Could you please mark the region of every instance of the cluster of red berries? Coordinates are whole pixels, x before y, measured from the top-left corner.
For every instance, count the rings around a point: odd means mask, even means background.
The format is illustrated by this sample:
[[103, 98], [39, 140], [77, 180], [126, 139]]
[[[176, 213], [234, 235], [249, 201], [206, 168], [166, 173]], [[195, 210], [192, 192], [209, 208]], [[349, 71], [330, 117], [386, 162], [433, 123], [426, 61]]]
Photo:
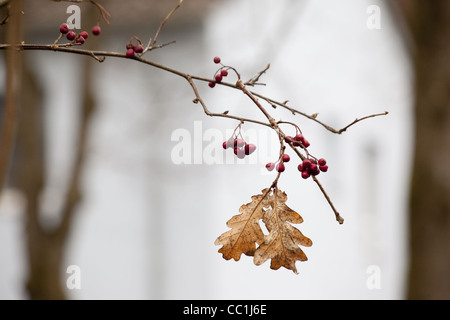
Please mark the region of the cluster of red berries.
[[[307, 156], [298, 166], [298, 170], [301, 172], [302, 178], [306, 179], [311, 176], [315, 176], [322, 172], [327, 172], [328, 168], [326, 160], [322, 158], [318, 159], [312, 156], [307, 151]], [[306, 150], [310, 145], [309, 141], [305, 139], [301, 133], [297, 133], [296, 137], [288, 136], [285, 137], [284, 141], [296, 147], [300, 147]], [[285, 171], [285, 163], [290, 161], [289, 155], [284, 153], [284, 150], [277, 163], [270, 162], [266, 164], [267, 170], [271, 171], [275, 169], [280, 173]]]
[[[224, 66], [218, 70], [215, 74], [214, 77], [215, 81], [214, 82], [210, 82], [208, 83], [209, 87], [214, 88], [216, 83], [220, 83], [224, 77], [228, 76], [228, 72], [225, 66]], [[221, 61], [220, 57], [217, 56], [213, 58], [214, 63], [219, 64]]]
[[321, 172], [327, 172], [328, 168], [326, 164], [326, 160], [322, 158], [321, 157], [318, 161], [314, 158], [308, 158], [303, 160], [303, 162], [298, 165], [298, 169], [301, 173], [302, 178], [306, 179], [310, 177], [311, 176], [315, 176], [319, 174]]
[[310, 145], [309, 141], [305, 139], [305, 137], [300, 133], [294, 137], [290, 136], [286, 136], [284, 140], [286, 141], [284, 142], [291, 144], [292, 142], [292, 145], [297, 147], [298, 146], [304, 148], [308, 148]]
[[[64, 35], [66, 35], [67, 40], [71, 41], [75, 41], [75, 43], [82, 44], [84, 44], [85, 41], [88, 37], [88, 32], [84, 31], [78, 34], [73, 30], [69, 30], [67, 23], [62, 23], [59, 28], [60, 33]], [[97, 25], [92, 28], [92, 34], [97, 35], [95, 36], [99, 35], [101, 31], [100, 26]]]
[[242, 139], [235, 137], [236, 138], [231, 138], [227, 141], [224, 141], [222, 145], [224, 149], [233, 148], [234, 152], [234, 153], [239, 159], [243, 159], [246, 155], [250, 155], [251, 154], [256, 150], [256, 146], [253, 144], [249, 144], [247, 143]]
[[277, 164], [272, 162], [270, 162], [266, 164], [266, 168], [268, 171], [272, 171], [275, 167], [278, 173], [279, 171], [280, 173], [285, 171], [285, 167], [284, 163], [286, 163], [290, 161], [290, 156], [287, 154], [283, 153], [279, 160], [279, 161]]
[[144, 48], [140, 40], [136, 40], [139, 42], [137, 44], [133, 44], [133, 37], [126, 46], [127, 51], [126, 52], [126, 56], [130, 58], [134, 57], [136, 53], [138, 54], [143, 53], [144, 49]]

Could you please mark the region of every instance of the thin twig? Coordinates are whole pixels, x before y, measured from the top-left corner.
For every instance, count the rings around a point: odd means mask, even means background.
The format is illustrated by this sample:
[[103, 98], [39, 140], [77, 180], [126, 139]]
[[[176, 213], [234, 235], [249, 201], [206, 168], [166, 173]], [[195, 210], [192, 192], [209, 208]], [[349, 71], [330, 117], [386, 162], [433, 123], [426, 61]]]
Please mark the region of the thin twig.
[[160, 24], [153, 38], [150, 39], [148, 44], [146, 48], [144, 49], [143, 53], [144, 53], [155, 48], [155, 45], [157, 41], [159, 34], [164, 26], [171, 17], [180, 6], [182, 5], [183, 1], [184, 0], [180, 0], [178, 4], [171, 10], [165, 18]]
[[329, 131], [336, 134], [341, 134], [347, 130], [351, 126], [363, 120], [370, 118], [387, 115], [388, 113], [387, 111], [380, 113], [374, 114], [358, 119], [354, 120], [353, 122], [339, 130], [333, 128], [317, 119], [317, 114], [310, 115], [288, 106], [287, 105], [288, 101], [282, 102], [277, 101], [273, 99], [266, 97], [256, 92], [250, 91], [253, 95], [265, 100], [267, 102], [272, 105], [277, 105], [290, 111], [293, 115], [298, 114], [303, 116], [309, 119], [314, 121], [322, 126]]
[[93, 4], [93, 5], [97, 7], [100, 13], [100, 17], [108, 24], [110, 23], [109, 21], [109, 17], [111, 17], [111, 16], [107, 10], [101, 5], [95, 1], [93, 0], [53, 0], [51, 1], [58, 2], [71, 2], [76, 3], [89, 2]]
[[246, 85], [253, 86], [257, 84], [264, 85], [266, 84], [262, 84], [258, 83], [259, 78], [270, 68], [270, 64], [269, 63], [266, 67], [266, 68], [259, 72], [253, 77], [243, 84]]
[[385, 112], [377, 114], [373, 114], [368, 116], [363, 117], [363, 118], [356, 119], [351, 123], [345, 127], [339, 130], [337, 133], [340, 134], [343, 132], [345, 132], [348, 128], [357, 123], [366, 119], [375, 117], [380, 116], [388, 115], [389, 113], [390, 112], [386, 111]]
[[344, 220], [337, 210], [336, 209], [330, 198], [319, 181], [316, 177], [317, 176], [312, 176], [312, 177], [314, 181], [318, 186], [322, 192], [322, 193], [325, 197], [328, 203], [332, 209], [334, 213], [339, 224], [343, 224]]
[[192, 76], [185, 74], [179, 74], [182, 76], [186, 79], [192, 88], [193, 91], [196, 97], [193, 101], [195, 103], [200, 103], [202, 107], [205, 114], [212, 117], [221, 117], [233, 119], [238, 120], [242, 123], [247, 122], [249, 122], [265, 126], [271, 127], [270, 123], [266, 123], [252, 119], [244, 118], [228, 114], [228, 112], [226, 113], [214, 113], [210, 112], [203, 100], [200, 96], [198, 92], [197, 88], [194, 83]]

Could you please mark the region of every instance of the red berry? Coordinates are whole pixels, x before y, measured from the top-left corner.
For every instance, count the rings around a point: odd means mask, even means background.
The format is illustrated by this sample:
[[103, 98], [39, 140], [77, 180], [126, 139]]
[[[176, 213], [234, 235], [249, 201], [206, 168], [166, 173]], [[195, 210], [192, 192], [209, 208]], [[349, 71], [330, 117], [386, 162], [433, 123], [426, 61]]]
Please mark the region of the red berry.
[[304, 138], [303, 144], [305, 148], [308, 148], [310, 145], [309, 141], [305, 139]]
[[73, 31], [69, 31], [66, 36], [66, 38], [70, 41], [72, 41], [76, 38], [77, 34]]
[[238, 147], [235, 147], [234, 149], [234, 153], [239, 159], [243, 159], [245, 156], [245, 152], [242, 148]]
[[208, 83], [209, 87], [214, 88], [215, 86], [215, 82], [210, 82]]
[[322, 158], [318, 160], [318, 164], [321, 166], [327, 165], [326, 164], [326, 160]]
[[126, 52], [126, 56], [129, 57], [129, 58], [134, 57], [135, 51], [134, 53], [134, 49], [128, 49]]
[[311, 164], [310, 168], [309, 169], [310, 174], [314, 176], [320, 173], [320, 171], [316, 164]]
[[67, 34], [69, 31], [68, 25], [66, 23], [62, 23], [59, 29], [60, 33], [65, 34]]
[[256, 150], [256, 146], [253, 144], [246, 144], [244, 148], [245, 152], [246, 155], [250, 155], [251, 154]]
[[101, 29], [100, 26], [97, 25], [92, 28], [92, 33], [97, 36], [98, 35], [101, 33]]
[[224, 78], [225, 77], [228, 75], [228, 71], [224, 69], [221, 70], [221, 74]]
[[238, 158], [241, 159], [245, 158], [245, 153], [243, 149], [239, 148], [237, 155]]
[[127, 51], [129, 49], [134, 49], [134, 46], [131, 41], [128, 43], [127, 43], [126, 47]]
[[216, 76], [215, 74], [215, 80], [218, 84], [219, 83], [222, 81], [222, 75], [221, 74], [217, 74]]
[[231, 138], [226, 142], [227, 148], [230, 148], [234, 147], [234, 140], [235, 139]]
[[140, 44], [136, 44], [138, 45], [135, 45], [133, 49], [134, 49], [135, 53], [142, 53], [144, 50], [143, 46]]
[[89, 38], [88, 37], [88, 33], [85, 31], [83, 31], [80, 33], [80, 37], [81, 36], [85, 39]]
[[301, 172], [304, 171], [303, 165], [301, 162], [298, 166], [298, 170]]
[[310, 174], [308, 170], [304, 170], [306, 171], [303, 171], [301, 175], [303, 179], [306, 179], [310, 177]]
[[294, 137], [290, 136], [285, 136], [284, 141], [287, 143], [291, 143], [294, 139], [295, 141]]
[[223, 147], [223, 149], [227, 149], [228, 147], [227, 143], [225, 140], [222, 145]]
[[302, 164], [303, 165], [303, 169], [306, 170], [308, 170], [309, 169], [311, 165], [311, 161], [309, 159], [305, 159]]
[[76, 43], [83, 44], [84, 44], [85, 40], [85, 38], [80, 35], [76, 40]]
[[290, 156], [287, 154], [283, 154], [282, 157], [282, 161], [285, 162], [289, 162], [290, 160]]
[[279, 172], [283, 172], [285, 171], [285, 167], [283, 162], [281, 162], [276, 165], [276, 170]]
[[220, 63], [221, 60], [220, 57], [216, 56], [217, 57], [214, 57], [213, 61], [215, 61], [213, 62], [217, 64]]
[[319, 167], [320, 171], [325, 172], [327, 172], [328, 168], [328, 166], [326, 165], [320, 165]]
[[272, 171], [275, 167], [275, 164], [271, 162], [270, 162], [268, 163], [267, 163], [265, 167], [266, 167], [268, 171]]
[[304, 136], [301, 134], [299, 134], [295, 136], [294, 139], [295, 141], [302, 142], [304, 141]]
[[304, 138], [302, 134], [300, 134], [296, 135], [293, 139], [297, 142], [294, 142], [294, 146], [301, 146], [304, 140]]
[[243, 147], [245, 145], [245, 141], [241, 139], [235, 139], [234, 142], [234, 147]]

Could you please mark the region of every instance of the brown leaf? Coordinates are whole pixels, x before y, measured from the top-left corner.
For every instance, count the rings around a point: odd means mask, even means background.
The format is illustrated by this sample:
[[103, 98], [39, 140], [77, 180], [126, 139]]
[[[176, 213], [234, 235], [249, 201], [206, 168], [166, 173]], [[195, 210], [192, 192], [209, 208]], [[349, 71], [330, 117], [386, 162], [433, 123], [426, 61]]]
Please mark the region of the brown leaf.
[[263, 264], [266, 260], [271, 259], [271, 269], [277, 270], [282, 266], [298, 274], [295, 264], [296, 261], [306, 261], [307, 258], [304, 252], [300, 249], [299, 245], [311, 247], [312, 242], [309, 238], [305, 237], [301, 232], [289, 223], [302, 223], [303, 219], [299, 214], [288, 207], [285, 203], [287, 199], [287, 195], [276, 188], [273, 192], [267, 196], [267, 202], [270, 207], [263, 216], [263, 220], [270, 234], [264, 236], [264, 241], [257, 249], [254, 256], [254, 263], [257, 265]]
[[259, 221], [264, 215], [263, 205], [265, 197], [268, 193], [263, 190], [263, 194], [256, 195], [252, 196], [252, 202], [242, 205], [239, 210], [241, 214], [233, 216], [227, 223], [227, 226], [232, 229], [224, 233], [215, 240], [215, 245], [223, 245], [223, 247], [219, 249], [219, 253], [222, 253], [224, 259], [229, 260], [232, 258], [237, 261], [239, 260], [242, 253], [252, 257], [256, 249], [256, 243], [260, 243], [264, 240], [264, 235], [259, 225]]
[[[303, 222], [302, 217], [286, 205], [287, 195], [276, 188], [273, 190], [268, 188], [263, 190], [261, 194], [252, 196], [252, 202], [241, 206], [240, 210], [241, 214], [232, 217], [226, 224], [232, 229], [224, 233], [216, 239], [215, 244], [223, 246], [218, 251], [223, 254], [223, 258], [227, 260], [233, 259], [238, 261], [243, 253], [249, 256], [254, 256], [254, 263], [259, 266], [269, 259], [271, 259], [271, 268], [276, 270], [283, 266], [297, 274], [295, 265], [296, 261], [307, 261], [305, 253], [298, 246], [311, 246], [312, 242], [309, 238], [305, 237], [300, 231], [291, 225], [292, 222], [298, 224]], [[268, 235], [264, 235], [259, 225], [260, 218], [270, 233]], [[259, 245], [258, 249], [255, 245]]]

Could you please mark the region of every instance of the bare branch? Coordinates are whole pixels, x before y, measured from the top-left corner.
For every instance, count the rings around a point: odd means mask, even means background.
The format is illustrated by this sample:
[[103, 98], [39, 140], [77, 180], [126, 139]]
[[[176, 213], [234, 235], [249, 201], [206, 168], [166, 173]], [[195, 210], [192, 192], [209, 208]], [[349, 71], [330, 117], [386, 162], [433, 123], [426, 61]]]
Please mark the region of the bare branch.
[[257, 85], [266, 85], [264, 84], [258, 83], [260, 77], [270, 68], [270, 64], [269, 63], [266, 67], [266, 68], [259, 72], [253, 77], [243, 84], [246, 85], [252, 86]]
[[150, 39], [148, 44], [146, 48], [144, 49], [143, 53], [144, 53], [153, 49], [156, 48], [155, 45], [157, 41], [159, 34], [164, 26], [171, 17], [180, 6], [182, 5], [183, 1], [184, 0], [180, 0], [176, 7], [174, 7], [160, 24], [153, 38], [154, 39]]
[[353, 122], [339, 130], [333, 128], [317, 119], [317, 113], [310, 115], [293, 108], [286, 105], [288, 101], [280, 102], [270, 98], [264, 96], [258, 93], [250, 91], [252, 94], [265, 100], [265, 101], [273, 106], [279, 106], [288, 110], [294, 115], [297, 114], [301, 115], [319, 124], [329, 131], [336, 134], [341, 134], [347, 130], [348, 128], [361, 121], [366, 119], [380, 116], [384, 116], [389, 113], [386, 111], [382, 113], [374, 114], [358, 119], [354, 120]]
[[[259, 94], [248, 90], [240, 78], [235, 84], [220, 82], [219, 84], [235, 89], [239, 89], [251, 99], [264, 115], [267, 119], [268, 123], [252, 119], [239, 117], [239, 116], [229, 114], [228, 111], [220, 113], [215, 113], [210, 111], [201, 97], [195, 84], [194, 80], [205, 82], [210, 82], [215, 80], [197, 76], [194, 76], [152, 61], [144, 59], [140, 56], [135, 56], [131, 58], [122, 53], [105, 51], [95, 51], [76, 48], [71, 44], [59, 45], [16, 44], [18, 45], [1, 44], [0, 49], [15, 48], [18, 50], [48, 50], [78, 54], [90, 56], [100, 62], [104, 61], [107, 56], [110, 57], [122, 58], [134, 60], [171, 73], [184, 78], [190, 84], [195, 96], [194, 103], [200, 103], [205, 114], [212, 117], [221, 117], [236, 120], [242, 123], [249, 122], [269, 127], [276, 131], [280, 139], [281, 147], [284, 150], [283, 140], [286, 136], [277, 123], [288, 123], [283, 121], [278, 122], [271, 116], [258, 100], [260, 98], [273, 106], [280, 106], [289, 110], [294, 114], [299, 114], [320, 124], [331, 132], [338, 134], [344, 132], [350, 127], [363, 120], [389, 114], [387, 112], [366, 116], [355, 120], [340, 130], [337, 130], [317, 120], [317, 114], [309, 115], [287, 106], [287, 101], [282, 103]], [[342, 224], [344, 220], [336, 209], [325, 190], [317, 178], [313, 176], [314, 183], [316, 183], [326, 199], [334, 213], [338, 222]], [[306, 158], [292, 143], [288, 143], [291, 147], [302, 160]], [[268, 68], [269, 66], [252, 79], [256, 82], [259, 78]], [[307, 156], [309, 156], [307, 150], [304, 150]], [[168, 14], [169, 19], [171, 14]]]

